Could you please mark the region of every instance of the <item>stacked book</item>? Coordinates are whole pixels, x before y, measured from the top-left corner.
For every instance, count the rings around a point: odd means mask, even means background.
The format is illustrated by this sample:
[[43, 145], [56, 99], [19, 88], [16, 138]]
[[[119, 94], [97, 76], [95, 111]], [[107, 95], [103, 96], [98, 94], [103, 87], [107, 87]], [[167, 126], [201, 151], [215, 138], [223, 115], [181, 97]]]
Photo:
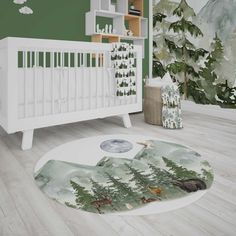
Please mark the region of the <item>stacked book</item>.
[[133, 9], [129, 9], [129, 14], [137, 16], [141, 16], [141, 11], [139, 10]]

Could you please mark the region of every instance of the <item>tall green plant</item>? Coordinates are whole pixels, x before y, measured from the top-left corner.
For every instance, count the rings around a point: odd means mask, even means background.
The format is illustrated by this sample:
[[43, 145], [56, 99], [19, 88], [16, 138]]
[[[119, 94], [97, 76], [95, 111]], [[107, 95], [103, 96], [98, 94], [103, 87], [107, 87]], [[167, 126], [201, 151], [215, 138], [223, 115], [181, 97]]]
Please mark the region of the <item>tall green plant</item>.
[[177, 8], [173, 11], [173, 15], [178, 18], [178, 20], [170, 24], [169, 30], [174, 32], [175, 36], [175, 40], [165, 40], [170, 52], [175, 55], [175, 61], [171, 63], [167, 66], [167, 70], [176, 76], [177, 79], [183, 87], [184, 98], [187, 99], [188, 95], [189, 82], [190, 80], [194, 81], [199, 78], [198, 65], [199, 60], [206, 55], [207, 51], [202, 48], [197, 48], [190, 40], [193, 38], [198, 38], [203, 36], [203, 34], [199, 28], [191, 21], [195, 15], [194, 10], [187, 4], [186, 0], [181, 0], [181, 1]]
[[165, 40], [171, 38], [170, 34], [169, 33], [169, 29], [171, 22], [169, 21], [169, 17], [171, 17], [174, 9], [177, 7], [177, 3], [169, 0], [160, 0], [153, 8], [153, 76], [156, 77], [156, 76], [163, 77], [166, 72], [166, 66], [170, 63], [173, 58], [173, 56], [169, 53], [168, 46]]
[[[217, 34], [216, 34], [210, 47], [210, 51], [207, 57], [203, 68], [201, 68], [199, 73], [202, 79], [198, 81], [198, 85], [202, 87], [203, 92], [206, 99], [207, 103], [213, 104], [217, 104], [217, 80], [219, 79], [218, 70], [220, 66], [224, 56], [224, 50], [222, 42], [218, 36]], [[198, 103], [206, 103], [205, 101], [200, 98], [202, 100], [199, 100], [196, 98], [193, 99]]]

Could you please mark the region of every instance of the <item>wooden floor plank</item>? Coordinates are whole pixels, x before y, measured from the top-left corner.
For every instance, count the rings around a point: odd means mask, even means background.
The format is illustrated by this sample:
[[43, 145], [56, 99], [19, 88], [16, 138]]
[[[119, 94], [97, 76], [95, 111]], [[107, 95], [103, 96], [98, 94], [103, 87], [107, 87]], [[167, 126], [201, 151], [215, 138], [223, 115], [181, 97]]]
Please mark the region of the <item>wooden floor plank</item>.
[[[124, 236], [141, 235], [148, 236], [169, 235], [182, 236], [225, 235], [234, 236], [236, 231], [236, 155], [236, 121], [196, 113], [192, 112], [184, 112], [184, 130], [166, 130], [161, 127], [145, 124], [142, 112], [131, 116], [133, 127], [129, 129], [123, 128], [122, 120], [118, 117], [94, 120], [36, 130], [33, 149], [26, 152], [20, 150], [21, 133], [8, 135], [0, 128], [0, 236], [31, 235], [50, 235], [106, 236], [120, 235]], [[98, 136], [105, 134], [135, 134], [148, 136], [182, 144], [190, 147], [199, 153], [210, 162], [214, 169], [215, 175], [215, 182], [210, 191], [194, 204], [172, 212], [155, 215], [141, 216], [102, 216], [87, 213], [64, 207], [43, 195], [34, 183], [33, 176], [34, 167], [37, 162], [45, 153], [58, 146], [70, 141], [86, 137]]]

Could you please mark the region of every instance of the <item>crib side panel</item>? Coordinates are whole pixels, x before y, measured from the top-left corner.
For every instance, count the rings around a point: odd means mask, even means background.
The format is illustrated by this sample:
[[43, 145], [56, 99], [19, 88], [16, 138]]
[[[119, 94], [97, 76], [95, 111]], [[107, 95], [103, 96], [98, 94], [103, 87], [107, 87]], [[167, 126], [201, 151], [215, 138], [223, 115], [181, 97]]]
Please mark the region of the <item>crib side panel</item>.
[[0, 124], [2, 127], [6, 129], [7, 125], [7, 88], [7, 49], [6, 40], [1, 40], [0, 43]]
[[[15, 64], [13, 63], [16, 63], [15, 57], [14, 48], [10, 46], [10, 43], [8, 38], [4, 38], [6, 39], [0, 40], [0, 124], [9, 134], [11, 131], [11, 122], [16, 120], [16, 116], [10, 111], [14, 111], [14, 108], [12, 106], [13, 102], [16, 106], [16, 99], [15, 101], [16, 95], [17, 86], [14, 82], [14, 75], [16, 71]], [[13, 87], [13, 89], [10, 88]]]
[[114, 77], [114, 70], [111, 65], [111, 44], [105, 44], [46, 40], [30, 39], [22, 39], [10, 38], [8, 46], [9, 50], [8, 52], [7, 81], [8, 100], [9, 108], [7, 112], [9, 123], [9, 132], [21, 131], [74, 122], [137, 112], [142, 110], [142, 52], [141, 47], [135, 47], [136, 57], [136, 65], [137, 95], [121, 98], [116, 95], [116, 81]]

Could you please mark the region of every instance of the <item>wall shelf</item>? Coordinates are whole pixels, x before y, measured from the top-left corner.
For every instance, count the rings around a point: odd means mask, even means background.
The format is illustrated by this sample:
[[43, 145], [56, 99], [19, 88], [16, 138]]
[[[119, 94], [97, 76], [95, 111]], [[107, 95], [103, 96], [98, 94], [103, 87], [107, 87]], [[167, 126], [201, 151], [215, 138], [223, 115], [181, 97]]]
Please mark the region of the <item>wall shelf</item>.
[[[90, 11], [86, 13], [86, 35], [91, 36], [91, 40], [94, 42], [103, 42], [103, 39], [107, 39], [109, 43], [118, 42], [122, 40], [131, 40], [135, 45], [139, 45], [143, 46], [143, 57], [144, 55], [144, 42], [148, 35], [148, 19], [143, 17], [143, 10], [144, 12], [143, 1], [145, 0], [116, 0], [115, 8], [111, 1], [112, 0], [90, 0]], [[101, 32], [97, 32], [97, 27], [98, 17], [108, 18], [112, 20], [112, 28], [115, 29], [115, 32], [109, 33]], [[140, 16], [133, 15], [129, 14], [129, 10], [131, 3], [135, 9], [140, 11]], [[127, 35], [127, 30], [132, 31], [133, 35], [131, 36]]]

